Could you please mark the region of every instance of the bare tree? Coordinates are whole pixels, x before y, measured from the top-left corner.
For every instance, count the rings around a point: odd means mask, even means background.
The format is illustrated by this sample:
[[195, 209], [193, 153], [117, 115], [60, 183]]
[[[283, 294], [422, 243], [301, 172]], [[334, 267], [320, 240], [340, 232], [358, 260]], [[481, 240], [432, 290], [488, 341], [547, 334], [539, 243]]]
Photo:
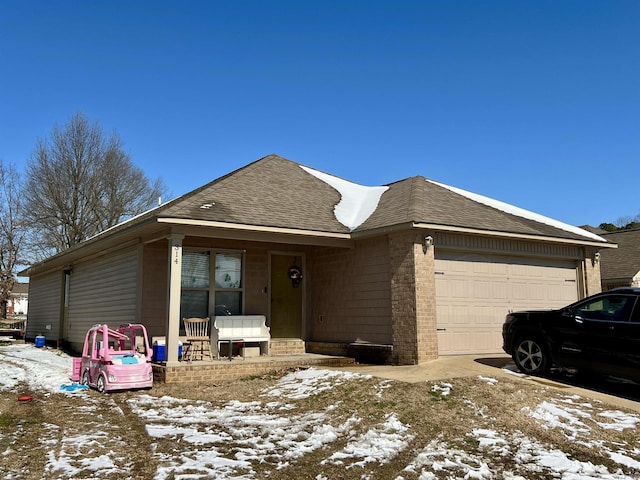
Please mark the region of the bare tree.
[[7, 310], [7, 304], [16, 282], [16, 267], [21, 264], [22, 251], [27, 231], [23, 216], [21, 192], [21, 179], [13, 166], [5, 166], [0, 160], [0, 307], [2, 318], [6, 318]]
[[623, 216], [618, 218], [614, 223], [619, 229], [623, 229], [626, 225], [632, 222], [632, 217], [627, 215], [628, 216]]
[[123, 143], [115, 132], [107, 139], [103, 134], [102, 129], [97, 122], [91, 124], [85, 115], [76, 112], [64, 127], [54, 127], [49, 138], [39, 140], [27, 166], [27, 179], [25, 191], [25, 202], [28, 207], [28, 218], [32, 222], [33, 240], [38, 247], [37, 257], [41, 258], [62, 251], [152, 207], [160, 196], [165, 193], [165, 187], [160, 179], [151, 182], [131, 161], [129, 156], [123, 149]]

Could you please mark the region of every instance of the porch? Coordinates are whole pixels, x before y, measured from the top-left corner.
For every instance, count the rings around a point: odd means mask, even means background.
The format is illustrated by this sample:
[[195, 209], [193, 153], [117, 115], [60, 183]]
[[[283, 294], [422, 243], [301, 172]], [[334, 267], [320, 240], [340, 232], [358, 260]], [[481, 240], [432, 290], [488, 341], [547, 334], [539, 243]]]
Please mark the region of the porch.
[[154, 382], [169, 383], [182, 383], [189, 384], [233, 380], [248, 376], [259, 375], [272, 371], [303, 367], [309, 367], [342, 366], [355, 364], [355, 360], [351, 358], [308, 353], [299, 354], [252, 357], [234, 357], [230, 362], [229, 358], [209, 360], [200, 360], [189, 362], [181, 361], [176, 365], [168, 366], [162, 363], [152, 363]]
[[195, 384], [238, 379], [243, 377], [264, 374], [271, 371], [303, 367], [343, 366], [355, 364], [355, 359], [345, 356], [327, 355], [305, 352], [305, 342], [298, 339], [275, 339], [271, 341], [270, 355], [251, 356], [247, 355], [243, 356], [240, 349], [233, 349], [231, 361], [224, 350], [220, 359], [207, 360], [180, 361], [167, 366], [165, 362], [152, 363], [154, 382]]

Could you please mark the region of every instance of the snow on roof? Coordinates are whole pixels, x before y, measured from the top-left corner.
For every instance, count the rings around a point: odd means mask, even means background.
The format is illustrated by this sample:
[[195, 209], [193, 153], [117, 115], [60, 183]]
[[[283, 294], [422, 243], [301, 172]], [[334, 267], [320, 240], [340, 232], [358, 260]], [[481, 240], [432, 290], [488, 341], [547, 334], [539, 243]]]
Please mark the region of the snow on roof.
[[487, 197], [434, 181], [427, 179], [428, 182], [440, 186], [460, 195], [464, 196], [472, 200], [513, 215], [517, 216], [555, 227], [563, 230], [599, 241], [606, 242], [604, 238], [585, 230], [524, 209]]
[[368, 219], [371, 214], [375, 211], [382, 195], [389, 187], [383, 186], [371, 187], [359, 185], [312, 169], [304, 166], [300, 166], [303, 170], [328, 184], [339, 192], [341, 196], [341, 200], [334, 208], [334, 213], [337, 220], [342, 224], [351, 230], [355, 229]]

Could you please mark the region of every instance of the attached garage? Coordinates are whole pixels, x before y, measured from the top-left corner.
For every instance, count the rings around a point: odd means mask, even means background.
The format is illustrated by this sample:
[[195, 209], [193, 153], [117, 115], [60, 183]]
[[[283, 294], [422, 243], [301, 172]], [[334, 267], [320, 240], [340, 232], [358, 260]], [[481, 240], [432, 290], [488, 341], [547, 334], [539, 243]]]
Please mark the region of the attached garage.
[[436, 253], [435, 264], [438, 345], [439, 355], [500, 353], [502, 344], [501, 329], [505, 315], [510, 310], [557, 308], [579, 300], [578, 261], [572, 260], [455, 252]]

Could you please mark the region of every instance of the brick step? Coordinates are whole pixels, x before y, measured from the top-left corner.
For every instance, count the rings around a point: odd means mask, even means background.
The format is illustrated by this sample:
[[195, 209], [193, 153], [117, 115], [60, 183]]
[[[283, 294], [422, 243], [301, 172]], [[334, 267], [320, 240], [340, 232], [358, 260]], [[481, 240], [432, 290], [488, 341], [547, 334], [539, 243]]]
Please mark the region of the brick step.
[[271, 338], [269, 349], [270, 356], [287, 355], [297, 355], [306, 353], [305, 347], [305, 343], [303, 340], [294, 338], [290, 339], [283, 339], [279, 338], [275, 339]]

